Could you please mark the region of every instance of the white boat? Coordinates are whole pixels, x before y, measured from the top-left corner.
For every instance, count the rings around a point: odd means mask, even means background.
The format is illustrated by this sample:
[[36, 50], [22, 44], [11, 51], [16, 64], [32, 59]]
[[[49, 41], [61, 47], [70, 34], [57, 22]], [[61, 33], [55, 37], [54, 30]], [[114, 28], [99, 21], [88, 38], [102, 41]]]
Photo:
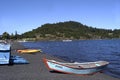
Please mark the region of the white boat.
[[61, 72], [69, 74], [76, 74], [80, 75], [87, 74], [92, 74], [103, 70], [109, 63], [110, 62], [104, 61], [100, 61], [92, 62], [78, 63], [79, 62], [75, 63], [77, 62], [73, 63], [67, 63], [59, 62], [54, 60], [50, 60], [45, 58], [43, 60], [45, 64], [50, 71], [54, 71]]
[[66, 40], [61, 40], [64, 42], [69, 42], [73, 41], [68, 39]]

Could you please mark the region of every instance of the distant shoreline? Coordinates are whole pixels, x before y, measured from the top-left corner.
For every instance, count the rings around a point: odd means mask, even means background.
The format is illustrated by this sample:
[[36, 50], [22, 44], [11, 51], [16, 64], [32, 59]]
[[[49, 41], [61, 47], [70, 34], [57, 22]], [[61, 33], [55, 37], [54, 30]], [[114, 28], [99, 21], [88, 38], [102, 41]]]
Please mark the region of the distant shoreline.
[[59, 40], [55, 39], [47, 40], [46, 39], [42, 40], [16, 40], [14, 41], [21, 42], [25, 42], [36, 41], [34, 42], [41, 41], [60, 41], [67, 42], [74, 41], [87, 40], [117, 40], [118, 39], [119, 41], [120, 38], [115, 38], [111, 39], [65, 39]]

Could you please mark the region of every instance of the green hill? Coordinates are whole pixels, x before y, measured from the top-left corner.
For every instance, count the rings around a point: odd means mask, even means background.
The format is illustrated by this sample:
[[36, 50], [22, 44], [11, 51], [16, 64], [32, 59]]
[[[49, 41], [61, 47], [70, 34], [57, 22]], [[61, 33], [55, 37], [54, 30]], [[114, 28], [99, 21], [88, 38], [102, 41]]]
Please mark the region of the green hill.
[[34, 38], [38, 40], [56, 40], [71, 39], [104, 39], [119, 38], [120, 36], [120, 30], [113, 30], [115, 31], [105, 29], [101, 29], [95, 28], [85, 25], [82, 24], [78, 22], [72, 21], [65, 21], [67, 22], [62, 22], [50, 24], [48, 23], [49, 24], [45, 24], [41, 26], [36, 29], [34, 29], [31, 31], [25, 33], [21, 35], [23, 39], [24, 38]]

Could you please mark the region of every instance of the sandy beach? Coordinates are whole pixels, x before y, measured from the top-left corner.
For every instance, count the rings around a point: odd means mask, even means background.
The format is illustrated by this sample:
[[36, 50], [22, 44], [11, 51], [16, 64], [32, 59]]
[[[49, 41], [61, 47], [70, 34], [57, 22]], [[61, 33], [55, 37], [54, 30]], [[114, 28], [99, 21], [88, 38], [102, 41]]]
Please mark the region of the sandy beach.
[[30, 62], [29, 64], [21, 64], [15, 65], [17, 64], [13, 65], [4, 65], [0, 66], [0, 80], [120, 80], [120, 79], [112, 77], [103, 73], [97, 73], [93, 75], [81, 76], [66, 74], [61, 73], [49, 72], [45, 65], [44, 64], [42, 59], [45, 57], [49, 59], [54, 59], [59, 61], [63, 61], [62, 60], [52, 56], [47, 55], [43, 53], [39, 53], [39, 52], [35, 54], [21, 54], [16, 52], [16, 50], [20, 49], [24, 49], [25, 47], [21, 45], [20, 44], [15, 42], [16, 43], [12, 43], [11, 50], [11, 55], [17, 55], [21, 56]]

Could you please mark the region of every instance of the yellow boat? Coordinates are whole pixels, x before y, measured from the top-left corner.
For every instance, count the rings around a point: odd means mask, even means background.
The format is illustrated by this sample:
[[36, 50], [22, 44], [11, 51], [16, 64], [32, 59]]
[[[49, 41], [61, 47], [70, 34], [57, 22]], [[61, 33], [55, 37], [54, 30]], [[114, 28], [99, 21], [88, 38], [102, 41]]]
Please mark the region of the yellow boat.
[[40, 49], [26, 49], [22, 50], [17, 50], [18, 53], [31, 53], [42, 52]]

